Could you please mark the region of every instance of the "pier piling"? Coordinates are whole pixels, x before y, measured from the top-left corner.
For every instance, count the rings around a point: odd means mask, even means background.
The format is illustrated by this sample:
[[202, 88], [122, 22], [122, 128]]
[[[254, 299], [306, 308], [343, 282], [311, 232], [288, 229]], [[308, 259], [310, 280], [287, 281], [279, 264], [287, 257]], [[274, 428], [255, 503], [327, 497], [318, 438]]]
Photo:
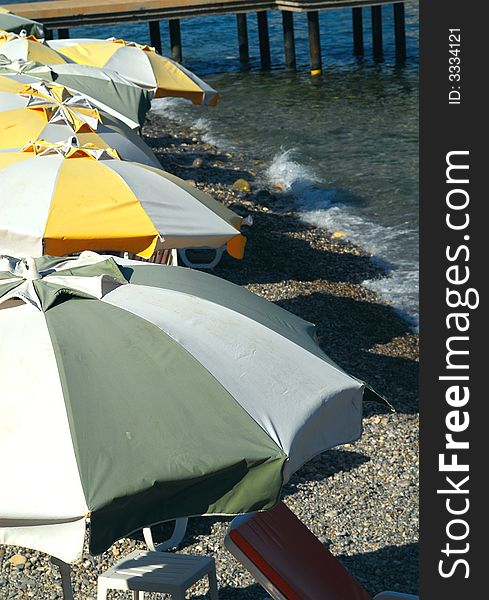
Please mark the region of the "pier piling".
[[381, 5], [371, 6], [372, 24], [372, 32], [373, 50], [373, 54], [374, 58], [378, 60], [383, 58], [383, 48], [382, 25], [382, 9]]
[[364, 48], [363, 25], [363, 13], [361, 7], [356, 7], [352, 9], [353, 38], [353, 54], [356, 56], [364, 56]]
[[245, 12], [240, 14], [236, 15], [236, 23], [238, 30], [238, 38], [239, 58], [239, 62], [243, 65], [247, 64], [250, 60], [250, 52], [248, 44], [248, 24]]
[[160, 25], [159, 21], [149, 21], [149, 28], [151, 45], [154, 47], [157, 52], [161, 54], [162, 50], [161, 38]]
[[282, 11], [284, 41], [285, 61], [285, 67], [286, 71], [296, 71], [296, 58], [295, 45], [294, 32], [293, 13], [289, 11]]
[[170, 44], [172, 57], [176, 62], [181, 63], [182, 61], [182, 46], [181, 42], [180, 19], [170, 19], [169, 22]]
[[269, 35], [267, 11], [259, 11], [257, 14], [258, 31], [261, 65], [262, 70], [269, 70], [271, 67], [271, 59]]
[[58, 29], [58, 39], [67, 39], [70, 37], [68, 28], [62, 28]]
[[405, 10], [404, 3], [393, 3], [395, 36], [396, 58], [399, 61], [404, 61], [406, 58], [406, 45], [405, 22]]
[[307, 11], [310, 56], [311, 70], [310, 72], [313, 76], [321, 74], [322, 70], [322, 64], [321, 49], [320, 36], [319, 15], [318, 11]]

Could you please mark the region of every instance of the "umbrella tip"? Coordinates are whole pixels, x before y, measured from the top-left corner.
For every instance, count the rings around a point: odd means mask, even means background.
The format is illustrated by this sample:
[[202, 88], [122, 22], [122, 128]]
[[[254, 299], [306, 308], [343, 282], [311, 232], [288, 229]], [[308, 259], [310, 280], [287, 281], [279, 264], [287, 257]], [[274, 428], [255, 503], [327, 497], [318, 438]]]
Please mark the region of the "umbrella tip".
[[34, 258], [28, 256], [25, 260], [25, 264], [27, 269], [26, 278], [27, 279], [31, 280], [36, 280], [41, 278], [35, 262]]

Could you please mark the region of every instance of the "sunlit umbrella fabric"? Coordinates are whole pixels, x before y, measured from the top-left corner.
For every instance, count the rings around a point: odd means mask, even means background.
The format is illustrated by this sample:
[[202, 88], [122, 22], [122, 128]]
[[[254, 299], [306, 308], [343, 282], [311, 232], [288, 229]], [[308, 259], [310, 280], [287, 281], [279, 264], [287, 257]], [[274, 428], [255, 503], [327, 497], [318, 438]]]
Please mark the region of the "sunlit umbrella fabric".
[[146, 115], [151, 106], [149, 93], [140, 87], [134, 84], [114, 71], [105, 70], [85, 65], [69, 64], [44, 65], [33, 62], [0, 60], [0, 76], [11, 77], [15, 80], [26, 76], [50, 82], [54, 82], [67, 88], [72, 92], [80, 92], [98, 108], [103, 110], [125, 122], [129, 126], [134, 129], [142, 126]]
[[67, 260], [48, 257], [22, 262], [8, 257], [0, 261], [0, 364], [2, 433], [0, 455], [17, 457], [2, 464], [3, 489], [0, 498], [0, 542], [40, 549], [69, 562], [81, 556], [86, 516], [90, 514], [90, 550], [99, 553], [130, 532], [167, 519], [200, 514], [232, 514], [269, 508], [278, 501], [283, 484], [303, 463], [332, 446], [351, 441], [361, 436], [364, 383], [348, 375], [322, 352], [313, 339], [314, 326], [238, 286], [198, 271], [86, 254]]
[[113, 117], [96, 109], [84, 96], [78, 93], [74, 95], [62, 86], [42, 82], [21, 86], [16, 94], [1, 91], [0, 80], [0, 150], [19, 150], [31, 141], [41, 139], [51, 142], [59, 142], [76, 134], [77, 145], [92, 144], [99, 148], [115, 147], [122, 159], [137, 162], [160, 168], [159, 162], [147, 144], [132, 130], [125, 124]]
[[181, 97], [189, 99], [196, 104], [204, 104], [215, 105], [219, 98], [218, 93], [210, 86], [190, 71], [176, 62], [157, 53], [152, 47], [113, 38], [108, 40], [96, 39], [71, 39], [50, 41], [49, 45], [61, 54], [76, 63], [90, 65], [108, 69], [112, 69], [143, 88], [153, 91], [156, 97]]
[[20, 16], [13, 13], [4, 8], [0, 7], [0, 30], [17, 33], [19, 34], [24, 31], [29, 34], [32, 34], [40, 38], [44, 37], [44, 33], [42, 24]]
[[62, 255], [85, 250], [128, 251], [149, 259], [155, 250], [171, 248], [211, 247], [216, 248], [226, 244], [229, 253], [239, 259], [243, 254], [246, 239], [238, 232], [243, 219], [194, 186], [160, 169], [132, 162], [118, 160], [117, 154], [107, 150], [102, 152], [90, 147], [73, 147], [69, 144], [49, 144], [39, 141], [26, 147], [20, 152], [0, 152], [0, 247], [3, 252], [19, 256]]
[[18, 34], [6, 31], [0, 31], [0, 54], [13, 61], [17, 60], [34, 61], [45, 64], [62, 64], [70, 61], [45, 44], [33, 35], [27, 35], [23, 33]]
[[72, 94], [66, 87], [55, 84], [40, 81], [21, 87], [17, 92], [16, 97], [6, 96], [7, 91], [2, 93], [0, 87], [0, 111], [22, 108], [27, 108], [44, 113], [50, 122], [61, 122], [70, 124], [74, 132], [79, 132], [82, 128], [96, 130], [101, 118], [98, 109], [92, 105], [86, 97], [79, 93]]

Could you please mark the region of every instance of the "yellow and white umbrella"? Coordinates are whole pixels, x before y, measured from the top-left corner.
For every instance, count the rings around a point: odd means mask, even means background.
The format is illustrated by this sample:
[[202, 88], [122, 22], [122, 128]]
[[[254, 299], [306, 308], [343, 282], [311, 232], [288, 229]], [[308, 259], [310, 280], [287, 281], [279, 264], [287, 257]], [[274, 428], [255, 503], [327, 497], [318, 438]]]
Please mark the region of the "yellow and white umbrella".
[[4, 73], [6, 74], [0, 74], [0, 96], [7, 93], [11, 94], [15, 94], [19, 92], [26, 84], [31, 82], [34, 83], [40, 81], [34, 77], [23, 75], [18, 74], [18, 75], [11, 74]]
[[82, 93], [94, 105], [121, 120], [133, 129], [141, 127], [147, 113], [151, 106], [148, 92], [112, 70], [106, 70], [95, 67], [70, 63], [45, 65], [37, 62], [20, 60], [11, 60], [4, 57], [0, 54], [0, 90], [5, 89], [5, 80], [10, 79], [14, 81], [25, 83], [32, 83], [39, 80], [56, 83], [65, 86], [69, 91]]
[[65, 86], [40, 81], [18, 87], [15, 94], [0, 91], [0, 112], [14, 110], [22, 108], [29, 108], [33, 111], [43, 112], [51, 123], [61, 122], [70, 124], [74, 132], [86, 129], [95, 130], [100, 120], [100, 113], [82, 93], [71, 93]]
[[86, 250], [128, 251], [148, 259], [157, 250], [171, 248], [207, 247], [218, 248], [225, 244], [229, 253], [236, 258], [242, 258], [246, 239], [239, 231], [243, 219], [206, 194], [180, 179], [159, 169], [136, 163], [119, 160], [116, 151], [39, 141], [26, 147], [20, 152], [0, 152], [0, 247], [4, 253], [18, 256], [63, 255]]
[[25, 32], [18, 34], [11, 32], [0, 30], [0, 54], [13, 61], [17, 60], [34, 61], [45, 64], [62, 64], [70, 61], [48, 46], [41, 40], [32, 35], [26, 35]]
[[90, 65], [114, 70], [134, 83], [144, 88], [154, 92], [155, 97], [181, 97], [189, 99], [196, 104], [202, 104], [215, 105], [219, 98], [218, 93], [210, 86], [190, 71], [172, 60], [160, 55], [151, 47], [118, 39], [112, 38], [107, 40], [97, 39], [73, 39], [53, 40], [48, 42], [49, 46], [64, 56], [69, 60], [79, 64]]
[[101, 149], [110, 147], [116, 148], [122, 159], [138, 162], [159, 168], [160, 164], [148, 145], [126, 125], [105, 113], [99, 111], [81, 94], [72, 94], [65, 87], [45, 82], [39, 82], [28, 85], [21, 85], [17, 93], [0, 92], [0, 150], [19, 150], [32, 140], [42, 139], [51, 142], [58, 142], [76, 134], [78, 145], [91, 144]]

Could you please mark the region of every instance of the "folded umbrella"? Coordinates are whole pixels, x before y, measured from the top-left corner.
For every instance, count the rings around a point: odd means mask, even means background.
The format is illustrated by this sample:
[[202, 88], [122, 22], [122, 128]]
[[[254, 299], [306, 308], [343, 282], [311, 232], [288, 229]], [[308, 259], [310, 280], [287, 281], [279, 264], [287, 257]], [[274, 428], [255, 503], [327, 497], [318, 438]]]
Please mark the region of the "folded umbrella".
[[90, 66], [73, 64], [53, 64], [47, 65], [34, 62], [16, 61], [1, 58], [0, 52], [0, 76], [28, 83], [32, 82], [32, 78], [49, 82], [54, 82], [67, 88], [73, 92], [80, 92], [99, 108], [125, 122], [129, 127], [136, 129], [143, 125], [145, 117], [151, 106], [148, 92], [131, 82], [114, 71], [105, 70]]
[[44, 35], [43, 24], [15, 14], [1, 7], [0, 8], [0, 30], [17, 33], [20, 33], [25, 30], [28, 34], [32, 34], [41, 39]]
[[246, 240], [239, 231], [243, 219], [207, 194], [192, 185], [160, 169], [137, 163], [120, 160], [118, 154], [112, 150], [73, 146], [70, 139], [62, 145], [40, 141], [28, 145], [20, 152], [0, 152], [0, 248], [4, 252], [19, 256], [61, 255], [86, 250], [127, 251], [148, 258], [156, 251], [164, 249], [198, 247], [216, 248], [226, 245], [229, 253], [236, 258], [242, 257]]
[[67, 58], [63, 56], [48, 46], [34, 35], [28, 35], [23, 30], [20, 34], [0, 30], [0, 54], [5, 56], [7, 59], [12, 60], [36, 61], [45, 64], [58, 64], [70, 62]]
[[214, 106], [219, 99], [219, 95], [214, 89], [193, 73], [178, 63], [155, 52], [154, 48], [132, 42], [127, 42], [121, 39], [110, 38], [106, 40], [100, 39], [77, 39], [53, 40], [48, 42], [49, 46], [71, 61], [80, 64], [90, 65], [107, 69], [113, 69], [134, 83], [153, 92], [156, 97], [179, 97], [186, 98], [197, 104], [206, 104]]
[[346, 373], [322, 352], [313, 339], [314, 326], [238, 286], [198, 271], [82, 253], [78, 258], [0, 259], [0, 375], [1, 455], [17, 457], [3, 462], [0, 502], [0, 543], [16, 544], [42, 550], [70, 563], [82, 554], [86, 516], [90, 516], [90, 552], [99, 553], [130, 532], [168, 519], [201, 514], [233, 514], [270, 508], [278, 501], [284, 482], [309, 459], [335, 445], [353, 441], [361, 435], [364, 383]]

